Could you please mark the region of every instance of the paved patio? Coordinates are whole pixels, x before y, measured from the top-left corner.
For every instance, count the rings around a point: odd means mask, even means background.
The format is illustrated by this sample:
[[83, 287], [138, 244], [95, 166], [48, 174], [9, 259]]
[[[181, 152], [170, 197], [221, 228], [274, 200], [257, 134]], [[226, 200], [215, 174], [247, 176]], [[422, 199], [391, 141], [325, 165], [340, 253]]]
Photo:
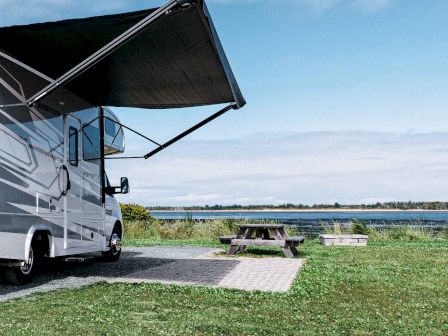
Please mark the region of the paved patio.
[[46, 292], [63, 288], [77, 288], [103, 281], [111, 283], [116, 282], [156, 282], [169, 284], [192, 285], [266, 291], [288, 291], [299, 269], [304, 263], [304, 259], [268, 258], [253, 258], [218, 256], [214, 253], [222, 250], [209, 248], [193, 247], [137, 247], [133, 248], [125, 248], [119, 261], [115, 263], [102, 262], [98, 257], [81, 263], [69, 263], [53, 260], [48, 261], [33, 283], [27, 286], [19, 287], [0, 284], [0, 301], [23, 297], [38, 292]]
[[134, 283], [147, 282], [158, 282], [168, 284], [193, 285], [199, 285], [247, 290], [274, 291], [288, 291], [298, 271], [304, 263], [304, 259], [270, 258], [258, 258], [236, 257], [215, 256], [213, 252], [218, 252], [222, 250], [217, 250], [191, 259], [179, 260], [142, 271], [137, 272], [113, 279], [109, 279], [108, 282], [130, 282]]

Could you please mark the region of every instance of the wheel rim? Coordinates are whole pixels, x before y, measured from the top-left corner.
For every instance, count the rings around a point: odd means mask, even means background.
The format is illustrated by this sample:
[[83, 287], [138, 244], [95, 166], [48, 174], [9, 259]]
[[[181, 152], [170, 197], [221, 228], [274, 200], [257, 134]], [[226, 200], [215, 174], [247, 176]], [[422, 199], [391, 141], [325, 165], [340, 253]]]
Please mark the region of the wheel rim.
[[30, 247], [30, 249], [29, 256], [27, 260], [25, 260], [24, 265], [20, 267], [21, 272], [25, 275], [29, 275], [31, 272], [33, 267], [34, 261], [34, 253], [32, 247]]
[[113, 255], [117, 255], [121, 250], [122, 244], [121, 239], [117, 233], [113, 233], [111, 237], [110, 248], [111, 252]]

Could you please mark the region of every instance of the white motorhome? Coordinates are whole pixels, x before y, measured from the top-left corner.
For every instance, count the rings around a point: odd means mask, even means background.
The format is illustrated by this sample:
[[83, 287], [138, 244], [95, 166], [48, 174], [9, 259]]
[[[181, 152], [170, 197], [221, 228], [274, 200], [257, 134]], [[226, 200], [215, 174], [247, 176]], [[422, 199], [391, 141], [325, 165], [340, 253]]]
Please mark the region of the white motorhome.
[[[124, 232], [122, 216], [115, 194], [129, 192], [128, 180], [124, 176], [117, 187], [111, 186], [107, 177], [105, 161], [109, 159], [147, 159], [229, 110], [241, 108], [245, 104], [203, 0], [174, 0], [159, 8], [124, 14], [0, 28], [0, 264], [5, 280], [15, 284], [23, 284], [31, 281], [40, 258], [64, 257], [99, 251], [107, 261], [116, 261], [120, 256]], [[157, 147], [145, 155], [125, 157], [124, 129], [128, 129], [107, 106], [151, 108], [175, 108], [228, 103], [218, 112], [162, 145], [140, 134]]]

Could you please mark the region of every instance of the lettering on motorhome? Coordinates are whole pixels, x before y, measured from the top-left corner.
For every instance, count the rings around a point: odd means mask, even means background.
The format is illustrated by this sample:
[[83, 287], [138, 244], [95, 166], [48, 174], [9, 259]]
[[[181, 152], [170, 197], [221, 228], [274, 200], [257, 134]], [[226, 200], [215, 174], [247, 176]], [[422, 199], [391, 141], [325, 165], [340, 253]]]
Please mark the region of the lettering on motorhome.
[[62, 115], [63, 113], [53, 108], [41, 103], [36, 103], [36, 107], [47, 112], [54, 114], [56, 116]]

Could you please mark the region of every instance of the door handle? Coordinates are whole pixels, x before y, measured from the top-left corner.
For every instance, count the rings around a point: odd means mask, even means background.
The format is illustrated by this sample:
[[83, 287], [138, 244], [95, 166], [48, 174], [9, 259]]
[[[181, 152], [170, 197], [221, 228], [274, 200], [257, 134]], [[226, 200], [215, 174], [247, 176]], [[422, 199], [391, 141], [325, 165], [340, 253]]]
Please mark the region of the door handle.
[[66, 174], [66, 185], [63, 191], [62, 190], [62, 195], [65, 196], [67, 195], [69, 190], [71, 189], [70, 178], [69, 171], [66, 165], [64, 165], [63, 164], [62, 169]]

